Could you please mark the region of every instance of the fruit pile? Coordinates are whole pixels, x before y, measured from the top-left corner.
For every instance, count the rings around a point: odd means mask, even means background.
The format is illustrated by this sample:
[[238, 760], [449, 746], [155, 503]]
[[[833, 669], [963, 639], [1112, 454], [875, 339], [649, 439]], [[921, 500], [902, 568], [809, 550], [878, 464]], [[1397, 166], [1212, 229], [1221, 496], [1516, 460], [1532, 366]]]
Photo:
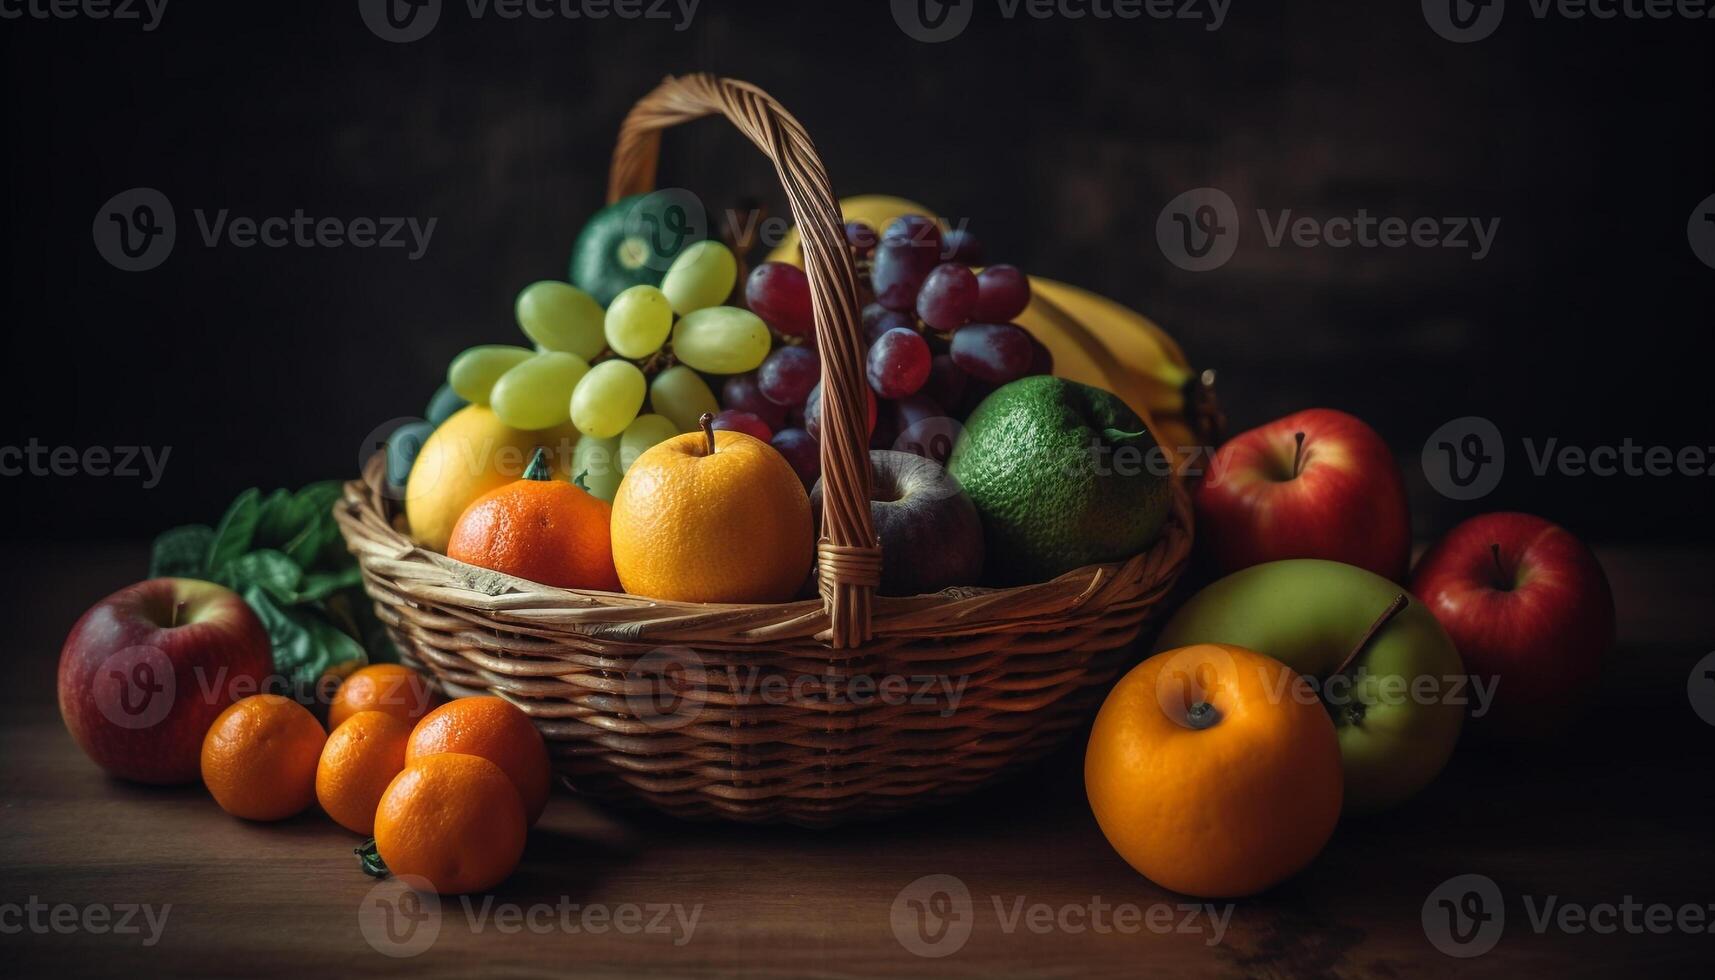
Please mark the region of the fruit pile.
[[[425, 423], [399, 430], [388, 443], [388, 482], [403, 498], [409, 531], [419, 544], [471, 564], [547, 585], [695, 602], [775, 602], [813, 594], [812, 563], [820, 509], [821, 370], [807, 273], [780, 253], [741, 276], [741, 259], [719, 242], [702, 239], [668, 250], [633, 228], [670, 220], [652, 194], [617, 201], [590, 220], [574, 246], [570, 282], [538, 281], [520, 291], [513, 312], [533, 347], [482, 344], [456, 355]], [[883, 594], [918, 594], [960, 585], [1036, 582], [1087, 564], [1129, 558], [1153, 541], [1168, 510], [1166, 468], [1102, 466], [1112, 453], [1160, 454], [1149, 424], [1109, 391], [1051, 376], [1055, 360], [1047, 347], [1017, 322], [1032, 307], [1032, 282], [1014, 265], [981, 265], [981, 244], [969, 232], [910, 211], [846, 224], [843, 235], [858, 274], [874, 481], [872, 509], [884, 553]]]
[[1594, 691], [1603, 658], [1614, 642], [1614, 600], [1596, 557], [1568, 532], [1538, 517], [1510, 512], [1469, 518], [1434, 546], [1410, 573], [1411, 532], [1404, 479], [1383, 438], [1361, 420], [1342, 412], [1312, 408], [1235, 436], [1216, 451], [1195, 491], [1199, 560], [1219, 578], [1186, 601], [1160, 631], [1153, 656], [1120, 680], [1099, 712], [1086, 753], [1086, 790], [1098, 823], [1118, 853], [1150, 879], [1185, 894], [1228, 897], [1262, 891], [1306, 866], [1331, 838], [1340, 814], [1372, 814], [1398, 806], [1429, 786], [1451, 759], [1466, 723], [1479, 738], [1550, 740]]

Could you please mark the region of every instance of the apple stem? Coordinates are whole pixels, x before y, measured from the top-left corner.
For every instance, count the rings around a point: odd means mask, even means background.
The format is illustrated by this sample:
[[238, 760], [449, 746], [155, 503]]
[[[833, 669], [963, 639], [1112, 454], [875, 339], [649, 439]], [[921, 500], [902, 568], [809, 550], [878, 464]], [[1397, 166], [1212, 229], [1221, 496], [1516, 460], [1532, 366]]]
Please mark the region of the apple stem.
[[1347, 655], [1335, 671], [1335, 675], [1343, 674], [1363, 652], [1387, 623], [1410, 603], [1406, 593], [1399, 593], [1370, 625], [1354, 647]]
[[1291, 475], [1293, 479], [1299, 475], [1302, 461], [1302, 455], [1305, 438], [1305, 432], [1299, 431], [1294, 434], [1295, 444], [1295, 451]]
[[699, 423], [706, 436], [707, 454], [712, 455], [716, 452], [716, 446], [713, 426], [714, 414], [706, 412], [699, 417]]
[[177, 626], [181, 615], [186, 605], [186, 600], [181, 599], [174, 603], [170, 619], [169, 628], [173, 628]]
[[1508, 576], [1501, 555], [1501, 549], [1498, 543], [1491, 543], [1490, 550], [1497, 575], [1497, 587], [1503, 590], [1510, 590], [1511, 586], [1508, 582]]

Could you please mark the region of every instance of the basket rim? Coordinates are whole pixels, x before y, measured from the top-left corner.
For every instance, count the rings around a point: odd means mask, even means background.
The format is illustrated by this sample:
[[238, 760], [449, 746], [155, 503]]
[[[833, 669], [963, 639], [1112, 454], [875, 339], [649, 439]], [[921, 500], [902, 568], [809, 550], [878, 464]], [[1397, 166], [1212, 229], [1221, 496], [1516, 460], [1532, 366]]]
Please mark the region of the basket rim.
[[[702, 603], [657, 599], [624, 593], [554, 587], [470, 565], [418, 545], [392, 523], [396, 509], [385, 491], [385, 455], [378, 452], [369, 459], [361, 479], [348, 481], [333, 511], [347, 547], [357, 558], [372, 595], [379, 586], [447, 611], [468, 610], [487, 620], [502, 621], [528, 632], [555, 636], [573, 633], [597, 642], [680, 643], [702, 647], [741, 647], [808, 639], [830, 644], [830, 619], [821, 597], [778, 603]], [[1061, 617], [1074, 610], [1087, 614], [1117, 606], [1151, 602], [1176, 581], [1189, 559], [1193, 534], [1192, 500], [1182, 477], [1170, 479], [1169, 511], [1156, 538], [1146, 550], [1123, 561], [1087, 565], [1046, 581], [1007, 587], [959, 586], [919, 596], [874, 596], [874, 639], [920, 636], [952, 637], [987, 633]], [[859, 654], [862, 646], [844, 652]]]

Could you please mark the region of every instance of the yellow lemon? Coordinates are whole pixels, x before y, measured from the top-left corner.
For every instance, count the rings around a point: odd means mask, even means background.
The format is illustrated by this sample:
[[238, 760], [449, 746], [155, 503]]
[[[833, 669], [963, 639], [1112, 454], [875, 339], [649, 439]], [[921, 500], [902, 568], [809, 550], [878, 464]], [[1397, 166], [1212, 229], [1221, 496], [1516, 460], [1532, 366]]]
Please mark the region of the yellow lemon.
[[502, 424], [489, 407], [471, 405], [453, 414], [426, 440], [410, 472], [405, 493], [405, 510], [412, 539], [421, 546], [444, 553], [456, 522], [469, 504], [490, 491], [520, 479], [537, 447], [547, 449], [557, 479], [570, 479], [569, 467], [579, 433], [569, 424], [533, 432], [514, 429]]

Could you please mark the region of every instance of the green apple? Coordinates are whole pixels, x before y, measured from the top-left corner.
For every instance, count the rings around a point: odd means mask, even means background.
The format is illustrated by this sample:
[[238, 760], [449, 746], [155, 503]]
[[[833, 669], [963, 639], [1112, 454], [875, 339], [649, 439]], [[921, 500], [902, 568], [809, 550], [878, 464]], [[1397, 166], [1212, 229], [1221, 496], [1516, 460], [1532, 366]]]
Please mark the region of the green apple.
[[1427, 607], [1387, 579], [1358, 567], [1319, 559], [1289, 559], [1249, 567], [1215, 582], [1190, 599], [1167, 624], [1156, 643], [1158, 652], [1203, 642], [1232, 644], [1259, 651], [1280, 660], [1310, 680], [1334, 719], [1342, 754], [1346, 812], [1372, 812], [1393, 806], [1421, 790], [1444, 767], [1458, 738], [1467, 706], [1483, 693], [1471, 686], [1454, 644]]

